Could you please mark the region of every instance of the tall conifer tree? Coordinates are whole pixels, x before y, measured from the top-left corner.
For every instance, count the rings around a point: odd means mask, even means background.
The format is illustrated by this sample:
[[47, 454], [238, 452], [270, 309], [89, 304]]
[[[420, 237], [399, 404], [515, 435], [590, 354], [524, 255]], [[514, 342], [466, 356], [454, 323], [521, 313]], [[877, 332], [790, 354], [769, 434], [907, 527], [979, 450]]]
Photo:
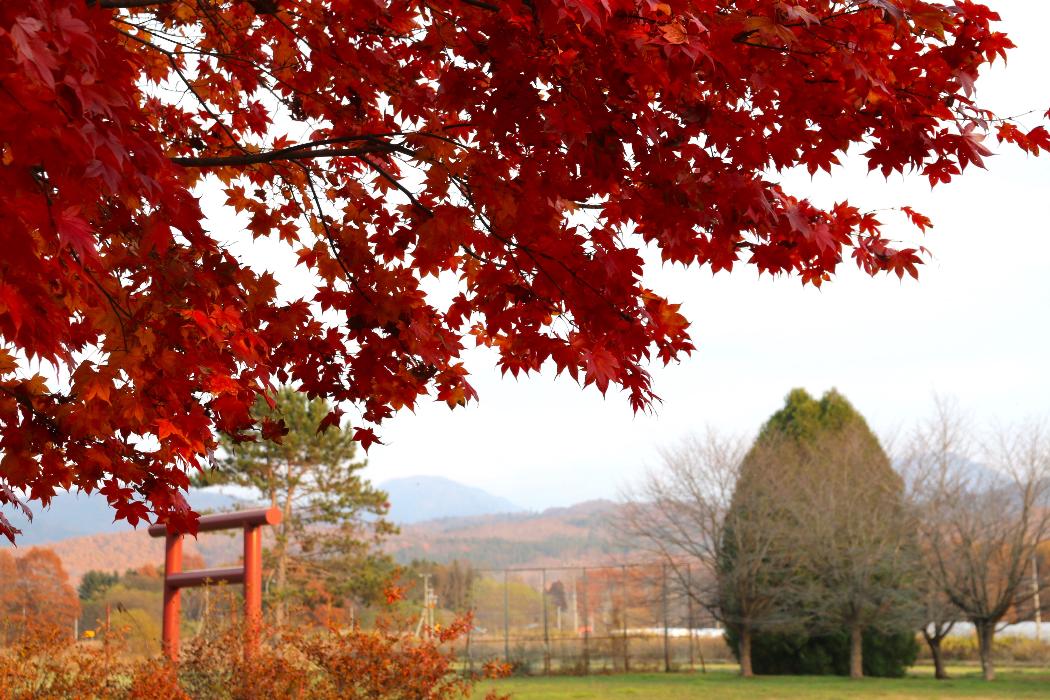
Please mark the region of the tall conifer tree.
[[[800, 614], [772, 617], [795, 622], [758, 631], [753, 638], [752, 662], [757, 673], [821, 673], [899, 675], [917, 652], [910, 628], [916, 604], [908, 586], [916, 550], [907, 530], [902, 481], [864, 419], [841, 394], [833, 390], [817, 400], [800, 388], [789, 393], [784, 406], [765, 423], [744, 463], [733, 507], [772, 477], [769, 470], [775, 468], [781, 506], [764, 514], [786, 546], [777, 549], [791, 557], [790, 566], [776, 566], [784, 594], [780, 604]], [[744, 555], [727, 548], [726, 558]], [[730, 627], [731, 638], [739, 633]]]

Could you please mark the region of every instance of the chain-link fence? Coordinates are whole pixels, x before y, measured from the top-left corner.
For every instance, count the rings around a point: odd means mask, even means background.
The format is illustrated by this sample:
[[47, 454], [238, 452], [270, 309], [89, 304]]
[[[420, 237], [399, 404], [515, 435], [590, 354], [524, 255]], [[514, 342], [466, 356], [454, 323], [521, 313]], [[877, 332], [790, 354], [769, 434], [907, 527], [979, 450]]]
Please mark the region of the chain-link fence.
[[480, 570], [470, 590], [475, 626], [461, 653], [469, 665], [495, 659], [508, 662], [517, 673], [589, 673], [702, 668], [706, 662], [726, 660], [728, 653], [714, 622], [690, 595], [692, 572], [689, 568], [675, 570], [663, 565], [633, 564], [595, 567], [563, 567]]

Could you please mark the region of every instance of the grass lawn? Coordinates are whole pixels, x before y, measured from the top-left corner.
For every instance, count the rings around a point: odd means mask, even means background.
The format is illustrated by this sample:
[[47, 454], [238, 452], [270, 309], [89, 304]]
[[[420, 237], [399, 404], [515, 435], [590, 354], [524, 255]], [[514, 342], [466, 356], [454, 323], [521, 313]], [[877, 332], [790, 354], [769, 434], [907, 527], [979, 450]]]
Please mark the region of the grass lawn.
[[629, 698], [641, 700], [740, 699], [804, 699], [829, 700], [843, 698], [880, 698], [900, 700], [939, 698], [1050, 698], [1050, 669], [1003, 669], [997, 681], [985, 683], [975, 668], [950, 669], [952, 680], [938, 682], [924, 668], [903, 679], [866, 679], [858, 681], [834, 677], [766, 677], [744, 680], [727, 669], [712, 670], [707, 673], [637, 674], [582, 677], [549, 677], [513, 678], [482, 684], [478, 691], [497, 690], [511, 695], [514, 700], [577, 700]]

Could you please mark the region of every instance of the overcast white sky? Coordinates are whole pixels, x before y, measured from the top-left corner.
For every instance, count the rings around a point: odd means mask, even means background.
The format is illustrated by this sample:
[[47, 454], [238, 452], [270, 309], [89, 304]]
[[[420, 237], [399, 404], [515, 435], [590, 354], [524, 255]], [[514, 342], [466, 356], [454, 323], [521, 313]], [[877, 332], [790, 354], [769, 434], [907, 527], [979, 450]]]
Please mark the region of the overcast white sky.
[[[933, 392], [952, 394], [981, 420], [1009, 421], [1050, 414], [1050, 265], [1050, 158], [1031, 159], [1003, 147], [985, 171], [972, 170], [952, 184], [931, 191], [925, 179], [867, 177], [864, 163], [855, 159], [832, 177], [790, 176], [788, 190], [823, 204], [844, 200], [872, 209], [908, 204], [935, 220], [935, 229], [921, 242], [934, 251], [918, 282], [887, 277], [870, 279], [844, 264], [841, 275], [822, 289], [804, 288], [795, 279], [761, 279], [743, 264], [732, 274], [651, 266], [648, 283], [684, 306], [699, 351], [678, 365], [652, 368], [656, 392], [664, 398], [653, 415], [634, 415], [624, 397], [612, 391], [605, 399], [593, 388], [583, 391], [572, 379], [535, 376], [520, 380], [501, 379], [487, 350], [471, 351], [466, 360], [481, 401], [455, 412], [435, 402], [382, 425], [384, 445], [371, 448], [368, 475], [375, 481], [417, 474], [440, 475], [483, 488], [531, 509], [614, 495], [656, 461], [656, 449], [708, 425], [732, 431], [753, 432], [795, 386], [817, 393], [837, 386], [880, 432], [905, 424], [926, 413]], [[1000, 65], [979, 81], [979, 100], [1004, 115], [1050, 109], [1050, 48], [1044, 38], [1050, 23], [1050, 3], [1034, 0], [988, 0], [1003, 16], [1001, 27], [1019, 44], [1005, 69]], [[897, 236], [913, 236], [901, 218], [888, 212], [883, 220], [898, 225]], [[231, 220], [217, 212], [216, 223]]]

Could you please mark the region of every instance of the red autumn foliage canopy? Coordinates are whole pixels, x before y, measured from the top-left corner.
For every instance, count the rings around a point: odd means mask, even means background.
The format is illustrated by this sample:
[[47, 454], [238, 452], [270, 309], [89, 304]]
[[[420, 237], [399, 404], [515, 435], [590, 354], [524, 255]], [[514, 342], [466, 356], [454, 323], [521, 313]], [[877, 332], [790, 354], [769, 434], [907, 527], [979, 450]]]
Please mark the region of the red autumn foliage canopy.
[[[286, 382], [362, 412], [355, 436], [368, 447], [376, 423], [430, 394], [454, 407], [475, 396], [459, 358], [466, 339], [495, 348], [505, 372], [532, 372], [547, 362], [587, 384], [621, 386], [639, 410], [654, 399], [645, 364], [676, 358], [692, 348], [679, 307], [641, 285], [642, 245], [653, 245], [665, 259], [725, 270], [742, 263], [819, 284], [849, 255], [867, 273], [915, 274], [919, 251], [894, 248], [874, 216], [845, 203], [823, 210], [775, 184], [783, 169], [832, 170], [845, 150], [860, 145], [872, 168], [886, 174], [917, 168], [937, 184], [982, 161], [988, 129], [1034, 153], [1050, 146], [1047, 132], [996, 121], [971, 99], [978, 71], [1012, 46], [992, 25], [997, 15], [979, 3], [894, 0], [22, 0], [0, 3], [0, 505], [21, 506], [20, 492], [45, 505], [58, 488], [99, 489], [131, 523], [155, 516], [192, 531], [196, 519], [179, 492], [215, 445], [214, 430], [240, 435], [254, 426], [249, 411], [256, 396]], [[210, 191], [245, 216], [250, 236], [280, 238], [316, 283], [307, 298], [288, 298], [273, 276], [234, 258], [204, 216], [197, 197]], [[458, 292], [449, 304], [426, 293], [428, 276], [456, 279]], [[0, 514], [0, 533], [12, 538], [14, 529]], [[929, 220], [907, 209], [920, 228]]]

